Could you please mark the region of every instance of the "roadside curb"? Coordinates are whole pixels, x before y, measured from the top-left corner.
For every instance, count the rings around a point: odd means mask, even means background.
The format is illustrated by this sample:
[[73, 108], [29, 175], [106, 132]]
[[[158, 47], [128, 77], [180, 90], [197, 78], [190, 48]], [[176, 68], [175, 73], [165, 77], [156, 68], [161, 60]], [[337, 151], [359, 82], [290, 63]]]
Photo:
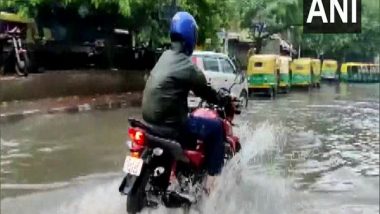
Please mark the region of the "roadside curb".
[[104, 111], [107, 110], [117, 109], [131, 107], [137, 107], [141, 106], [141, 97], [136, 97], [138, 98], [127, 100], [123, 100], [111, 101], [99, 103], [83, 103], [74, 105], [55, 107], [43, 110], [38, 109], [26, 110], [21, 112], [9, 113], [0, 114], [0, 123], [11, 122], [18, 121], [34, 115], [48, 114], [69, 113], [78, 113], [96, 110]]

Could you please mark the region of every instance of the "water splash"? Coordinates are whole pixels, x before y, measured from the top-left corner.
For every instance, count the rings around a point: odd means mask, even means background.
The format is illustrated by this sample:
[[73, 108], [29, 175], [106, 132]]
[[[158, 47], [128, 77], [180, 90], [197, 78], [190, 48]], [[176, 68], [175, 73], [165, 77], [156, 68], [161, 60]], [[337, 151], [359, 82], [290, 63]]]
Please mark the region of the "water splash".
[[[267, 123], [259, 124], [255, 130], [250, 123], [245, 123], [235, 130], [236, 134], [241, 137], [242, 147], [242, 152], [233, 158], [226, 166], [222, 174], [218, 180], [214, 192], [209, 198], [204, 200], [198, 207], [191, 210], [190, 213], [252, 213], [253, 210], [257, 213], [284, 213], [290, 203], [292, 191], [287, 180], [278, 176], [271, 174], [266, 165], [274, 161], [275, 157], [279, 154], [281, 149], [286, 142], [286, 137], [282, 127], [276, 126]], [[37, 193], [27, 196], [23, 196], [13, 199], [6, 199], [2, 201], [4, 213], [23, 213], [22, 207], [36, 213], [56, 213], [60, 214], [73, 213], [85, 214], [89, 213], [93, 214], [114, 213], [125, 213], [125, 203], [126, 197], [121, 196], [117, 191], [120, 180], [120, 176], [112, 175], [113, 179], [106, 182], [86, 182], [82, 185], [76, 185], [68, 188], [42, 193]], [[146, 209], [141, 213], [180, 213], [185, 212], [181, 209], [167, 209], [163, 207], [152, 210]], [[12, 204], [21, 202], [22, 200], [25, 205], [20, 208], [14, 209]], [[35, 202], [44, 197], [44, 203], [37, 203]]]
[[271, 173], [272, 171], [267, 168], [281, 152], [282, 148], [286, 143], [286, 134], [283, 127], [279, 126], [275, 126], [268, 123], [263, 123], [254, 130], [248, 125], [243, 126], [240, 130], [239, 136], [242, 136], [242, 152], [239, 154], [226, 166], [222, 175], [217, 182], [217, 186], [212, 194], [204, 203], [202, 211], [205, 213], [259, 213], [263, 214], [268, 213], [291, 213], [295, 210], [294, 197], [296, 197], [289, 181], [278, 175]]
[[[348, 210], [362, 209], [360, 210], [372, 209], [370, 206], [362, 207], [347, 203], [331, 204], [329, 199], [323, 200], [321, 188], [326, 187], [331, 191], [331, 185], [341, 190], [352, 192], [353, 184], [356, 191], [358, 185], [366, 191], [366, 186], [359, 184], [356, 180], [344, 179], [344, 186], [336, 184], [335, 177], [321, 181], [307, 190], [294, 189], [294, 178], [281, 176], [278, 164], [286, 151], [287, 147], [299, 146], [308, 150], [320, 146], [321, 142], [314, 139], [314, 132], [305, 132], [289, 135], [287, 130], [280, 124], [273, 125], [267, 122], [254, 126], [247, 122], [243, 122], [235, 131], [241, 139], [243, 150], [225, 166], [222, 175], [217, 180], [216, 186], [210, 197], [206, 198], [196, 207], [191, 210], [189, 214], [208, 213], [257, 213], [261, 214], [278, 213], [284, 214], [289, 213], [323, 213], [324, 209], [336, 210], [336, 213], [344, 213]], [[119, 194], [117, 190], [122, 176], [114, 174], [109, 176], [99, 177], [87, 177], [75, 179], [73, 183], [80, 182], [66, 188], [52, 191], [32, 194], [15, 198], [7, 198], [1, 201], [1, 213], [15, 214], [22, 213], [56, 213], [60, 214], [73, 213], [84, 214], [125, 213], [126, 207], [126, 197]], [[181, 209], [168, 209], [162, 206], [157, 209], [144, 209], [143, 214], [149, 214], [186, 213]], [[308, 162], [305, 167], [314, 167], [314, 162]], [[371, 194], [367, 198], [376, 198]], [[335, 198], [335, 203], [341, 199]], [[22, 203], [24, 206], [15, 206]]]

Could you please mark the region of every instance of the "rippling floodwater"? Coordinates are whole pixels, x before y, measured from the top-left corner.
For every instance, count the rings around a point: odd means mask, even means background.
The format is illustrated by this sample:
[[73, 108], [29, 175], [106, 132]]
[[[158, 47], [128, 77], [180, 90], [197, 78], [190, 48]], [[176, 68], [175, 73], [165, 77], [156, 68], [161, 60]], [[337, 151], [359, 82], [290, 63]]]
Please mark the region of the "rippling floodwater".
[[[216, 213], [352, 213], [379, 213], [379, 85], [342, 85], [338, 86], [334, 85], [322, 85], [321, 89], [308, 92], [297, 91], [287, 95], [280, 96], [275, 100], [257, 98], [251, 101], [249, 108], [238, 120], [239, 127], [234, 128], [243, 142], [243, 151], [228, 164], [218, 182], [214, 194], [191, 212]], [[125, 209], [125, 197], [118, 194], [117, 189], [122, 175], [121, 170], [126, 150], [124, 143], [127, 125], [126, 120], [129, 116], [139, 116], [139, 109], [123, 109], [115, 111], [102, 111], [79, 114], [35, 116], [15, 123], [1, 124], [1, 213], [123, 213]], [[181, 210], [169, 210], [160, 207], [156, 213], [181, 213]]]

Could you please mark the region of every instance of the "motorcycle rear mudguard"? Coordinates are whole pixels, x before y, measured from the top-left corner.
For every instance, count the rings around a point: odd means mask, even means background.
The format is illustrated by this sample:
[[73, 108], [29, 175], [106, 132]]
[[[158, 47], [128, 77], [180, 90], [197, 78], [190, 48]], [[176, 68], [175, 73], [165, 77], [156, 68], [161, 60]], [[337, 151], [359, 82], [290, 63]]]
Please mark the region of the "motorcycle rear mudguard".
[[127, 174], [122, 181], [122, 182], [119, 187], [119, 191], [121, 194], [128, 195], [132, 189], [138, 177], [133, 175]]

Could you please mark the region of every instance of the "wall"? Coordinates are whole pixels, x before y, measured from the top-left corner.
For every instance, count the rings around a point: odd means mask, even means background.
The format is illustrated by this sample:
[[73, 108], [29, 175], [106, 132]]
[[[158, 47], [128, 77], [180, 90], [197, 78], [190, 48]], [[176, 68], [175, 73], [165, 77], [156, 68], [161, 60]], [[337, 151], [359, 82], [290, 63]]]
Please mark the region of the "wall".
[[76, 95], [88, 95], [125, 92], [130, 91], [141, 91], [145, 85], [144, 80], [144, 76], [145, 72], [141, 71], [111, 71], [107, 70], [99, 71], [93, 71], [60, 71], [38, 74], [32, 74], [25, 78], [0, 78], [0, 101], [22, 100], [29, 99], [34, 99], [52, 97], [58, 97]]

